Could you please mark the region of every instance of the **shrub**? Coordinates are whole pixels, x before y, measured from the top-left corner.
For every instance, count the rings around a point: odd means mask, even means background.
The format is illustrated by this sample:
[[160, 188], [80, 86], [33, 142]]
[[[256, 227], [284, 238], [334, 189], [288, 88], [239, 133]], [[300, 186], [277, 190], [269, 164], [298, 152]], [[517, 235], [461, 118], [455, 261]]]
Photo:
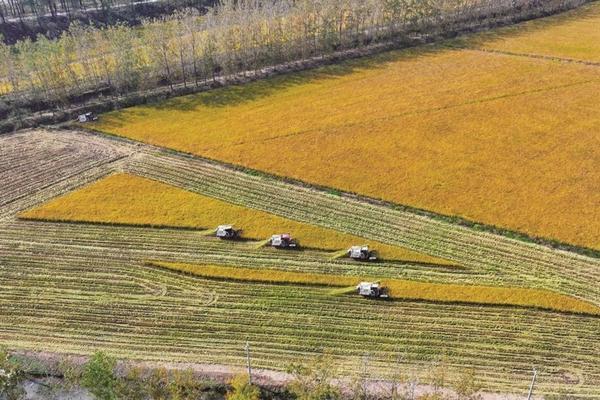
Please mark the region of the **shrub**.
[[294, 375], [294, 379], [288, 386], [288, 390], [296, 396], [297, 400], [332, 400], [341, 399], [341, 394], [338, 388], [331, 383], [335, 373], [333, 360], [330, 354], [319, 354], [309, 365], [293, 364], [288, 368], [288, 372]]
[[184, 371], [174, 371], [172, 378], [168, 385], [168, 389], [172, 400], [197, 400], [200, 394], [202, 387], [195, 377], [192, 370], [189, 369]]
[[260, 400], [260, 389], [256, 386], [250, 383], [249, 377], [245, 374], [238, 374], [232, 378], [230, 384], [232, 389], [227, 393], [226, 398], [228, 400]]
[[141, 369], [137, 367], [133, 367], [128, 369], [124, 377], [118, 380], [117, 391], [118, 397], [119, 399], [136, 400], [146, 400], [148, 397], [148, 391], [144, 382]]
[[82, 386], [88, 390], [97, 400], [117, 400], [117, 395], [116, 391], [117, 385], [117, 379], [114, 372], [117, 360], [100, 351], [95, 353], [85, 365], [81, 381]]
[[25, 373], [18, 362], [11, 358], [9, 353], [4, 349], [0, 348], [0, 399], [11, 400], [19, 400], [23, 398], [25, 394], [22, 384], [25, 379]]

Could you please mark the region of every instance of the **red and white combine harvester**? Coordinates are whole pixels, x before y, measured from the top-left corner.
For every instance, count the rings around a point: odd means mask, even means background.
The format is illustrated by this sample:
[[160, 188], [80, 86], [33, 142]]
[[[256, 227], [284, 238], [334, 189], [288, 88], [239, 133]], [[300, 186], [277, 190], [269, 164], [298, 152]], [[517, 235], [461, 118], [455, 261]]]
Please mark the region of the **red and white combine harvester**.
[[268, 242], [269, 245], [276, 248], [287, 249], [293, 248], [297, 248], [298, 244], [296, 240], [291, 237], [291, 235], [286, 233], [287, 234], [278, 234], [272, 235]]

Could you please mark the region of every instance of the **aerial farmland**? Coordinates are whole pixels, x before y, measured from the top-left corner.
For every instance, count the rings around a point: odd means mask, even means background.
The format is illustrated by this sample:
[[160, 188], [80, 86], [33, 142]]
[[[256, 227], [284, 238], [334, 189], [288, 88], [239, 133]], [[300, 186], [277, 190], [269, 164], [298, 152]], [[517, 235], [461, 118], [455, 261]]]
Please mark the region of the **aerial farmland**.
[[[376, 41], [361, 43], [364, 54], [346, 56], [342, 47], [331, 60], [322, 55], [301, 68], [289, 68], [259, 76], [260, 67], [247, 68], [228, 83], [221, 65], [198, 79], [203, 64], [182, 65], [180, 82], [167, 59], [183, 60], [183, 53], [168, 49], [138, 58], [139, 66], [156, 56], [167, 73], [160, 82], [170, 94], [129, 104], [125, 85], [119, 86], [108, 112], [87, 111], [107, 100], [104, 93], [87, 103], [69, 104], [66, 88], [52, 118], [73, 112], [75, 117], [0, 134], [0, 391], [11, 361], [27, 359], [19, 386], [33, 376], [65, 382], [76, 375], [65, 359], [82, 369], [76, 383], [51, 395], [72, 394], [74, 385], [89, 391], [76, 399], [205, 399], [208, 394], [146, 391], [140, 398], [123, 389], [134, 368], [167, 368], [168, 389], [177, 386], [176, 371], [189, 370], [195, 380], [213, 379], [226, 385], [214, 398], [247, 399], [588, 399], [600, 399], [600, 3], [592, 1], [523, 21], [459, 30], [459, 34], [444, 35], [378, 48]], [[21, 85], [7, 62], [0, 75], [8, 105], [33, 100], [33, 89], [47, 78], [40, 72]], [[96, 389], [88, 374], [91, 361], [98, 354], [116, 361], [114, 393]], [[76, 74], [121, 77], [118, 52], [101, 69], [70, 57]], [[142, 25], [134, 35], [152, 31], [156, 42], [159, 23], [170, 24], [208, 17], [184, 14]], [[51, 102], [58, 90], [48, 82], [37, 105]], [[193, 32], [185, 29], [174, 38], [196, 46]], [[2, 54], [24, 54], [30, 48], [18, 43]], [[199, 37], [209, 41], [213, 27], [223, 22], [217, 18]], [[317, 386], [306, 384], [312, 367], [321, 380]], [[373, 28], [350, 29], [342, 23], [335, 29], [372, 34]], [[146, 81], [134, 93], [153, 89]], [[7, 113], [8, 121], [22, 111]]]

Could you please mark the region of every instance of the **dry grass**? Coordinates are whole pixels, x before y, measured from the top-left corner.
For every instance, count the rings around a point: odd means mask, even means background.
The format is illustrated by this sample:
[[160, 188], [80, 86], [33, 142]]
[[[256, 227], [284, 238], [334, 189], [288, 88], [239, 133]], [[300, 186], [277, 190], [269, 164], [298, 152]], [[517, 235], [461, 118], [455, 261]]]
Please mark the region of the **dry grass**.
[[570, 12], [543, 19], [534, 20], [515, 26], [480, 35], [470, 40], [471, 43], [484, 48], [515, 53], [565, 58], [600, 63], [600, 3], [596, 2]]
[[164, 226], [184, 227], [202, 229], [211, 229], [220, 224], [231, 223], [243, 229], [243, 236], [250, 239], [262, 240], [275, 233], [289, 232], [298, 239], [302, 246], [330, 250], [337, 250], [349, 247], [354, 244], [362, 244], [367, 243], [378, 250], [382, 258], [424, 263], [451, 265], [449, 261], [411, 251], [400, 247], [383, 244], [333, 230], [291, 220], [257, 210], [236, 205], [180, 189], [166, 184], [140, 177], [126, 174], [116, 174], [21, 214], [21, 217], [32, 219]]
[[307, 72], [170, 100], [158, 106], [141, 106], [105, 115], [96, 128], [135, 139], [314, 183], [338, 188], [417, 207], [592, 248], [600, 249], [600, 220], [597, 216], [600, 192], [599, 150], [597, 132], [600, 122], [597, 106], [600, 102], [600, 75], [597, 67], [478, 52], [429, 48], [390, 53]]
[[[520, 306], [596, 315], [600, 315], [600, 308], [590, 303], [572, 297], [541, 289], [518, 288], [428, 283], [397, 279], [384, 279], [380, 282], [389, 289], [391, 298], [456, 303], [466, 303]], [[231, 267], [212, 265], [203, 265], [156, 261], [150, 261], [151, 265], [189, 273], [203, 277], [242, 281], [281, 284], [298, 284], [303, 285], [345, 287], [356, 285], [361, 281], [374, 281], [378, 278], [341, 275], [333, 275], [295, 272], [279, 270]]]
[[10, 93], [12, 89], [12, 87], [9, 82], [4, 81], [0, 79], [0, 95], [2, 95]]

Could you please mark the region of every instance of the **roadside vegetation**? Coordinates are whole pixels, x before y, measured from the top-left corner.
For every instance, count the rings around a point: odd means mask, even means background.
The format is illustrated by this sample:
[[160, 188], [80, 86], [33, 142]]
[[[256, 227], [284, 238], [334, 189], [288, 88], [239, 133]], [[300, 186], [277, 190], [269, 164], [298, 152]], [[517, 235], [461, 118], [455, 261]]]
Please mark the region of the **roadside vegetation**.
[[480, 400], [481, 386], [472, 369], [466, 369], [455, 376], [449, 384], [444, 362], [440, 361], [420, 366], [426, 379], [418, 382], [400, 363], [392, 367], [398, 371], [395, 379], [383, 383], [373, 381], [370, 373], [366, 371], [350, 379], [343, 377], [341, 368], [335, 356], [328, 352], [322, 352], [287, 366], [287, 380], [275, 384], [256, 384], [248, 370], [231, 368], [222, 376], [217, 379], [210, 379], [191, 368], [183, 369], [149, 366], [131, 360], [119, 360], [103, 351], [97, 351], [88, 356], [79, 357], [54, 355], [58, 362], [45, 360], [43, 355], [12, 353], [2, 348], [0, 352], [0, 366], [22, 377], [19, 381], [7, 381], [0, 374], [0, 396], [7, 400], [22, 400], [27, 399], [23, 384], [27, 382], [36, 384], [42, 391], [36, 394], [49, 400], [77, 396], [90, 396], [95, 400], [343, 400], [429, 400]]
[[6, 44], [13, 44], [20, 40], [28, 38], [35, 41], [40, 35], [50, 40], [57, 39], [73, 24], [81, 24], [99, 27], [121, 24], [129, 26], [138, 26], [143, 19], [172, 14], [174, 11], [189, 8], [205, 11], [204, 7], [214, 5], [214, 0], [81, 0], [5, 0], [0, 3], [0, 32]]
[[122, 25], [99, 28], [74, 24], [55, 41], [39, 36], [36, 41], [22, 40], [11, 46], [0, 44], [0, 88], [7, 115], [17, 118], [29, 110], [49, 109], [54, 111], [73, 103], [82, 103], [89, 99], [151, 89], [160, 86], [168, 86], [172, 91], [176, 83], [191, 89], [219, 76], [257, 71], [264, 67], [317, 56], [329, 55], [337, 51], [392, 40], [400, 44], [414, 37], [444, 35], [456, 31], [473, 29], [486, 24], [503, 23], [553, 12], [582, 4], [586, 0], [553, 0], [542, 3], [532, 0], [512, 0], [494, 1], [484, 0], [427, 2], [407, 0], [390, 2], [376, 0], [366, 1], [345, 0], [327, 1], [314, 0], [294, 1], [282, 0], [262, 2], [224, 0], [202, 16], [192, 9], [178, 11], [172, 15], [142, 22], [142, 28], [132, 28]]

